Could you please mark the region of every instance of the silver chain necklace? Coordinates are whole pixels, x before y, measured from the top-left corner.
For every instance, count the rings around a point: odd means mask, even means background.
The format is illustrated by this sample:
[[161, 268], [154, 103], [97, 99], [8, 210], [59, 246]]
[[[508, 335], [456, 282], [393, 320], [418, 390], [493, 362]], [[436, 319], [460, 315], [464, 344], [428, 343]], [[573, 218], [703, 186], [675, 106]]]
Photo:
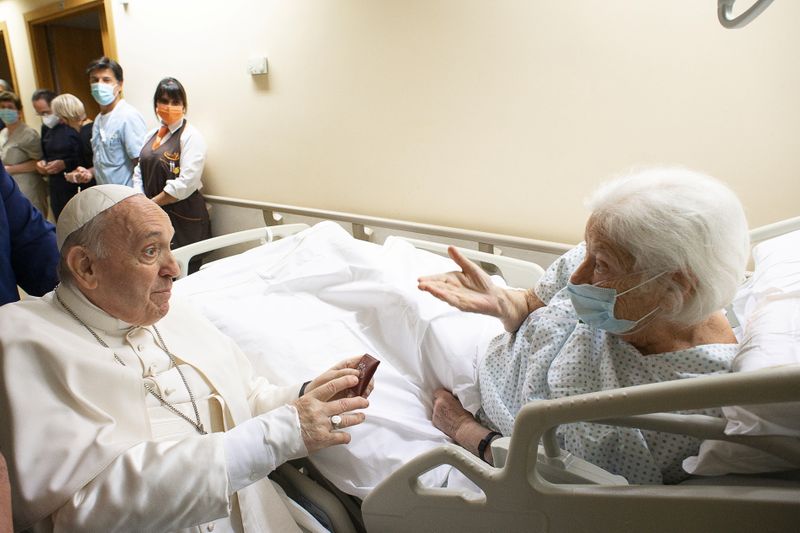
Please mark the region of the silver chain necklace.
[[[167, 354], [171, 361], [172, 365], [176, 368], [187, 391], [196, 417], [196, 421], [191, 419], [171, 404], [149, 384], [144, 385], [145, 390], [158, 399], [163, 406], [176, 415], [185, 420], [193, 426], [200, 435], [207, 435], [200, 418], [198, 408], [193, 394], [183, 373], [174, 356], [165, 344], [161, 335], [154, 323], [152, 327], [156, 334], [160, 343], [160, 347]], [[82, 320], [78, 316], [70, 307], [65, 304], [56, 290], [55, 295], [61, 306], [97, 340], [100, 345], [108, 349], [111, 349], [107, 343], [91, 328]], [[127, 366], [121, 358], [112, 351], [115, 360], [123, 366]]]

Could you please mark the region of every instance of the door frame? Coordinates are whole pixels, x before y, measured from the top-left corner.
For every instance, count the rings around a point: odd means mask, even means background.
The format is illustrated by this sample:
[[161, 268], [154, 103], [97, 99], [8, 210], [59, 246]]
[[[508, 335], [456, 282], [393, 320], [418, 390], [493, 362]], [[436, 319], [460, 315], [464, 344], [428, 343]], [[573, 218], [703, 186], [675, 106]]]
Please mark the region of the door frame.
[[15, 93], [19, 95], [20, 89], [17, 80], [16, 70], [14, 61], [14, 57], [11, 48], [10, 40], [7, 25], [5, 21], [0, 21], [0, 29], [5, 47], [11, 76], [11, 84]]
[[81, 12], [102, 7], [103, 14], [100, 18], [100, 29], [103, 49], [106, 56], [117, 60], [116, 40], [113, 21], [111, 0], [62, 0], [25, 13], [23, 17], [27, 27], [30, 47], [37, 87], [53, 87], [54, 83], [49, 66], [50, 62], [50, 55], [47, 45], [47, 40], [43, 24], [68, 16], [72, 16]]

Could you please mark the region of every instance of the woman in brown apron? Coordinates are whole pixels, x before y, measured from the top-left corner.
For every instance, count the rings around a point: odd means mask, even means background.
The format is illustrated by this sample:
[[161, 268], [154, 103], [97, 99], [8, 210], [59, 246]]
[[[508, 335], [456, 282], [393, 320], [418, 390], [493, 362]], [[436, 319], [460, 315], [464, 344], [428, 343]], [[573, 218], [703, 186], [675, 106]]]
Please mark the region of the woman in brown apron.
[[[185, 90], [179, 81], [174, 78], [165, 78], [159, 82], [154, 95], [154, 109], [160, 120], [160, 127], [147, 135], [134, 174], [134, 186], [159, 205], [169, 216], [175, 231], [171, 248], [177, 248], [210, 237], [210, 221], [204, 198], [199, 191], [202, 187], [201, 179], [206, 153], [206, 145], [200, 133], [184, 119], [187, 103]], [[189, 273], [198, 270], [203, 260], [197, 257], [190, 262]]]

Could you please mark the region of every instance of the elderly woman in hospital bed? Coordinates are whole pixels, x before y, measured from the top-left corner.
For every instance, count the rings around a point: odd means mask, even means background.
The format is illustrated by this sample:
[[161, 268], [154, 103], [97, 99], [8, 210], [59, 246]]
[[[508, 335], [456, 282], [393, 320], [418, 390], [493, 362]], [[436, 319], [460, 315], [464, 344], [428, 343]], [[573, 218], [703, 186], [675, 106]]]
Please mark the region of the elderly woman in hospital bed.
[[[523, 291], [497, 287], [481, 269], [451, 248], [449, 253], [463, 271], [419, 278], [419, 288], [464, 311], [500, 318], [507, 332], [495, 338], [478, 364], [481, 407], [474, 417], [453, 394], [441, 388], [435, 392], [433, 423], [467, 449], [491, 462], [490, 440], [498, 434], [510, 435], [517, 412], [528, 402], [635, 385], [728, 372], [738, 345], [722, 309], [730, 303], [743, 276], [749, 252], [748, 229], [742, 206], [732, 191], [712, 178], [682, 169], [655, 169], [615, 180], [600, 188], [587, 203], [592, 212], [585, 229], [585, 242], [555, 261], [533, 290]], [[634, 483], [675, 483], [686, 477], [680, 462], [697, 451], [700, 441], [691, 437], [586, 423], [561, 425], [557, 434], [561, 447]], [[702, 412], [719, 416], [716, 409]]]

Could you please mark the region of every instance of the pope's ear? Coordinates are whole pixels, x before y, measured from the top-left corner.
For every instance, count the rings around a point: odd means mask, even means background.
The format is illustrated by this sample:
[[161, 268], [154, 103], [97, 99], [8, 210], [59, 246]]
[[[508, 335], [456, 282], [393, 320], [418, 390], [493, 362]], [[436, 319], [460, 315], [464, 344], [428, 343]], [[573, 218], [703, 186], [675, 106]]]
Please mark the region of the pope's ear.
[[97, 288], [96, 267], [96, 259], [86, 247], [82, 246], [73, 246], [66, 252], [65, 261], [70, 272], [74, 280], [80, 288], [91, 290]]

